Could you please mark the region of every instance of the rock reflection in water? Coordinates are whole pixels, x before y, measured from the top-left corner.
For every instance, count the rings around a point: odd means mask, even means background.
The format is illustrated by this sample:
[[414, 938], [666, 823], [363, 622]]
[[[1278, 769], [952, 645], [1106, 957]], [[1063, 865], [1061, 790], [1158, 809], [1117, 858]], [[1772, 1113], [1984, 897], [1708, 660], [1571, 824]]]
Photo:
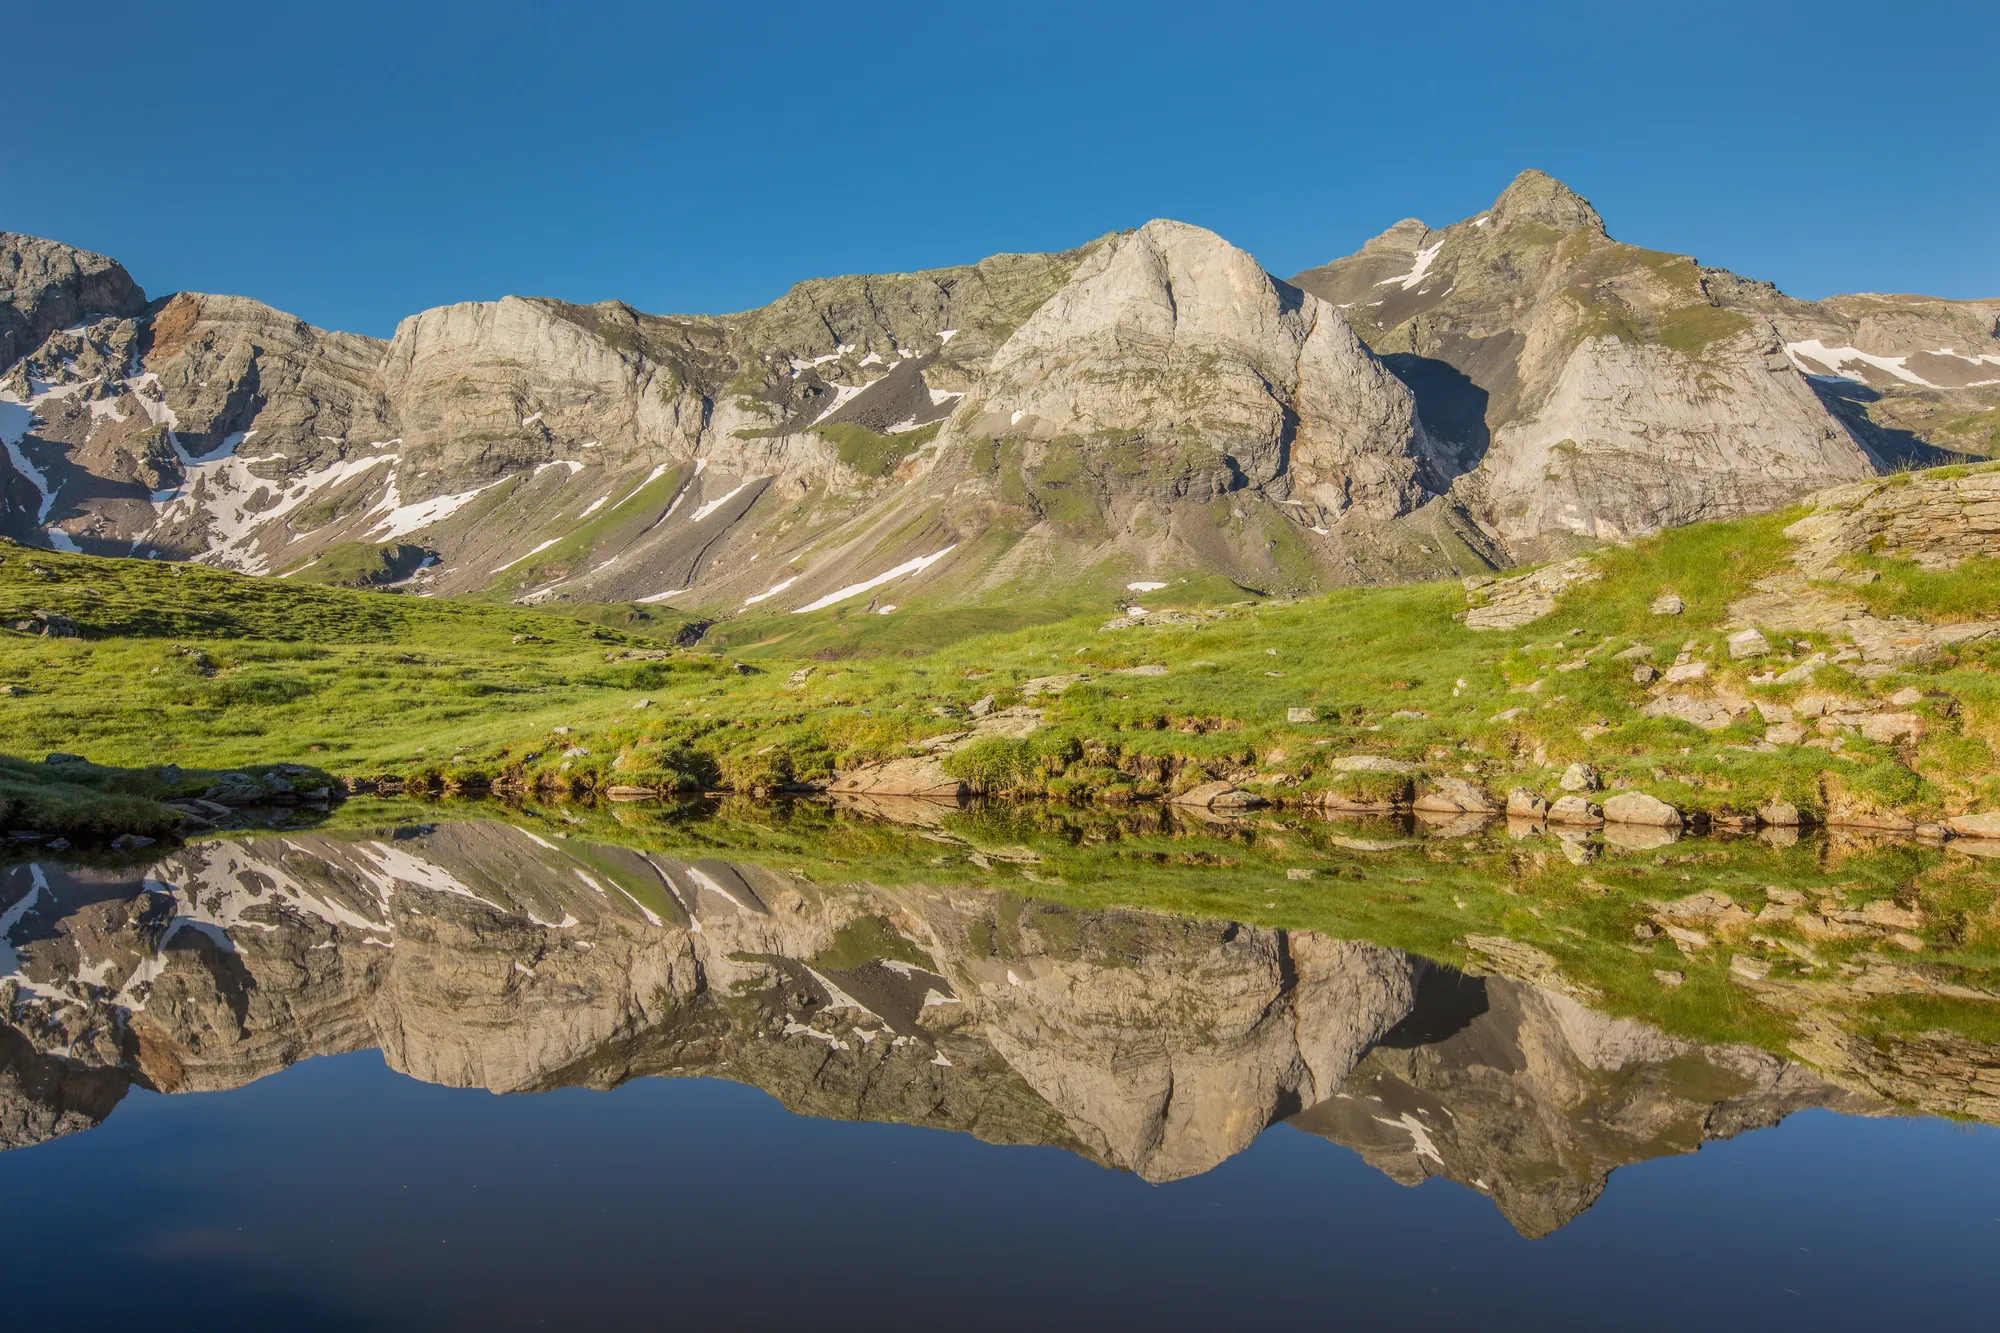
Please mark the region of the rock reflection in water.
[[0, 1146], [19, 1147], [98, 1124], [132, 1083], [165, 1092], [235, 1088], [311, 1055], [378, 1047], [396, 1070], [432, 1083], [515, 1092], [579, 1085], [607, 1088], [639, 1076], [710, 1075], [758, 1085], [801, 1114], [959, 1129], [993, 1142], [1051, 1144], [1158, 1182], [1206, 1172], [1280, 1120], [1349, 1146], [1405, 1184], [1440, 1174], [1487, 1193], [1523, 1233], [1546, 1234], [1589, 1206], [1616, 1165], [1691, 1149], [1813, 1105], [1863, 1112], [1873, 1105], [1761, 1050], [1681, 1041], [1524, 982], [1472, 977], [1375, 944], [1133, 910], [1081, 910], [976, 887], [826, 888], [765, 866], [668, 857], [485, 822], [415, 827], [377, 835], [272, 836], [191, 844], [134, 873], [40, 864], [0, 871], [0, 928]]

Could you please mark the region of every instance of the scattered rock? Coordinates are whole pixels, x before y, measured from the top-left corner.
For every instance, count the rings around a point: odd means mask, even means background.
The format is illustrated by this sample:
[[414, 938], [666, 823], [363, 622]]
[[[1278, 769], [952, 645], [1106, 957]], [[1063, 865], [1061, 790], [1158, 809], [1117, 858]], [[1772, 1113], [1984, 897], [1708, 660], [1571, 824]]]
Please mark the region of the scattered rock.
[[1418, 770], [1418, 765], [1386, 756], [1363, 754], [1336, 757], [1328, 762], [1327, 767], [1336, 771], [1351, 772], [1412, 773]]
[[1171, 670], [1163, 664], [1143, 664], [1134, 666], [1116, 669], [1112, 674], [1147, 677], [1167, 676]]
[[86, 764], [90, 762], [81, 755], [65, 752], [51, 752], [46, 754], [43, 762], [47, 765]]
[[1992, 839], [2000, 840], [2000, 811], [1961, 815], [1948, 819], [1947, 824], [1955, 835], [1965, 838]]
[[1767, 655], [1772, 650], [1766, 636], [1754, 628], [1749, 628], [1730, 635], [1727, 640], [1728, 653], [1732, 660], [1740, 660]]
[[1568, 795], [1558, 800], [1548, 807], [1547, 816], [1548, 823], [1584, 827], [1597, 827], [1605, 822], [1602, 809], [1579, 795]]
[[1315, 708], [1309, 707], [1289, 707], [1287, 711], [1287, 722], [1296, 724], [1313, 723], [1317, 721], [1317, 713]]
[[1685, 980], [1685, 972], [1678, 970], [1668, 970], [1654, 969], [1653, 975], [1658, 983], [1664, 987], [1670, 989], [1675, 988], [1683, 984]]
[[1650, 684], [1657, 678], [1659, 673], [1655, 667], [1649, 663], [1642, 663], [1633, 669], [1631, 680], [1642, 685]]
[[1771, 964], [1745, 955], [1732, 955], [1730, 962], [1729, 969], [1732, 974], [1746, 980], [1761, 981], [1768, 977], [1771, 970]]
[[981, 698], [972, 704], [968, 710], [971, 716], [978, 718], [983, 718], [993, 711], [995, 700], [994, 696], [989, 694]]
[[1681, 615], [1685, 609], [1685, 601], [1678, 595], [1671, 592], [1664, 592], [1648, 606], [1652, 615]]
[[1681, 813], [1670, 805], [1650, 795], [1639, 792], [1619, 792], [1610, 797], [1604, 802], [1603, 815], [1607, 822], [1675, 829], [1682, 827], [1684, 822]]
[[224, 773], [203, 795], [204, 801], [227, 807], [236, 807], [261, 803], [268, 794], [262, 784], [256, 778], [240, 772]]
[[1496, 814], [1500, 810], [1491, 796], [1478, 786], [1461, 778], [1438, 776], [1428, 780], [1427, 789], [1415, 802], [1415, 809], [1435, 813], [1457, 813]]
[[1705, 950], [1710, 944], [1709, 938], [1703, 933], [1672, 924], [1666, 924], [1661, 928], [1667, 936], [1685, 949], [1696, 951]]
[[904, 757], [865, 765], [840, 776], [827, 788], [831, 793], [845, 795], [910, 796], [958, 801], [970, 794], [970, 789], [962, 780], [947, 773], [935, 758]]
[[1865, 739], [1879, 743], [1888, 744], [1903, 740], [1914, 742], [1921, 734], [1922, 720], [1919, 715], [1912, 713], [1882, 713], [1863, 717], [1859, 723], [1858, 730]]
[[1242, 791], [1228, 781], [1218, 780], [1202, 784], [1171, 798], [1171, 804], [1200, 808], [1248, 808], [1268, 804], [1264, 797]]
[[[1757, 816], [1761, 823], [1774, 827], [1799, 827], [1803, 822], [1801, 813], [1795, 805], [1789, 802], [1777, 799], [1773, 799], [1757, 807]], [[1777, 896], [1774, 890], [1772, 896]]]
[[1705, 661], [1695, 660], [1670, 666], [1665, 673], [1664, 678], [1667, 683], [1682, 683], [1704, 679], [1709, 673], [1709, 664]]
[[1553, 612], [1558, 598], [1571, 587], [1603, 578], [1603, 572], [1594, 567], [1588, 557], [1578, 557], [1540, 570], [1472, 587], [1468, 583], [1468, 598], [1471, 608], [1464, 616], [1464, 625], [1473, 630], [1513, 629]]
[[1599, 774], [1591, 764], [1580, 762], [1570, 764], [1559, 780], [1559, 786], [1564, 790], [1570, 792], [1597, 791], [1601, 785]]

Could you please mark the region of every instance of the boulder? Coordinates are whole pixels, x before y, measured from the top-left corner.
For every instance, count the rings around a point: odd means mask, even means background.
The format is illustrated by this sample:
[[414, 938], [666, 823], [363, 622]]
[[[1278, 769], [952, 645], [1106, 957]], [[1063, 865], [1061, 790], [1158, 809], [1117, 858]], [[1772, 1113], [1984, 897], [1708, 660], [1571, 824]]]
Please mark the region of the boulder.
[[1682, 828], [1684, 821], [1681, 813], [1670, 805], [1650, 795], [1639, 792], [1621, 792], [1611, 796], [1605, 801], [1602, 814], [1606, 822], [1672, 829]]
[[204, 793], [203, 800], [230, 807], [258, 804], [265, 800], [269, 794], [261, 782], [247, 773], [226, 773]]
[[1727, 640], [1728, 653], [1732, 660], [1740, 660], [1767, 655], [1772, 649], [1765, 636], [1753, 627], [1730, 635]]
[[964, 781], [946, 772], [937, 760], [926, 757], [905, 757], [866, 765], [839, 776], [827, 789], [832, 793], [846, 795], [915, 796], [936, 799], [961, 800], [971, 793]]
[[1510, 818], [1540, 820], [1547, 816], [1549, 804], [1537, 794], [1524, 788], [1516, 787], [1510, 791], [1506, 806], [1506, 813]]
[[1546, 817], [1549, 823], [1586, 827], [1601, 826], [1605, 821], [1602, 809], [1579, 795], [1572, 794], [1561, 798], [1549, 806]]
[[1799, 809], [1792, 803], [1774, 798], [1759, 806], [1756, 813], [1760, 822], [1767, 826], [1789, 828], [1799, 827], [1804, 821]]
[[1864, 738], [1877, 743], [1890, 744], [1906, 739], [1914, 742], [1922, 733], [1922, 719], [1914, 712], [1872, 714], [1860, 719], [1857, 728]]
[[1221, 807], [1226, 808], [1243, 808], [1266, 803], [1264, 798], [1240, 791], [1232, 782], [1218, 780], [1202, 784], [1171, 798], [1173, 804], [1199, 808]]
[[1499, 812], [1499, 806], [1487, 792], [1475, 784], [1460, 778], [1438, 775], [1428, 780], [1427, 788], [1416, 800], [1414, 809], [1435, 813], [1457, 813], [1494, 814]]
[[1962, 815], [1951, 818], [1946, 822], [1956, 836], [1967, 838], [2000, 839], [2000, 811]]
[[1329, 762], [1328, 767], [1336, 771], [1356, 772], [1411, 773], [1417, 771], [1418, 765], [1384, 756], [1363, 754], [1337, 757]]
[[48, 765], [85, 764], [89, 762], [84, 756], [65, 752], [49, 752], [45, 757], [43, 762]]
[[1601, 785], [1598, 773], [1592, 765], [1586, 763], [1578, 762], [1570, 764], [1559, 780], [1559, 786], [1564, 790], [1570, 792], [1596, 791]]

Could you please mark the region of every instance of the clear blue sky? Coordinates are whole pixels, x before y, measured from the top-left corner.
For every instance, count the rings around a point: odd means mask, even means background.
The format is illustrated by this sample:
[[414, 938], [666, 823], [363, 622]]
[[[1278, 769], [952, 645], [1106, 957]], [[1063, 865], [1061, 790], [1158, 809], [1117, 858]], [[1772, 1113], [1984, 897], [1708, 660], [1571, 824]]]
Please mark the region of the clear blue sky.
[[119, 257], [154, 296], [185, 288], [252, 295], [322, 325], [387, 336], [400, 316], [436, 304], [517, 293], [625, 301], [652, 312], [734, 310], [764, 303], [804, 276], [942, 266], [1000, 251], [1059, 249], [1161, 215], [1210, 226], [1283, 275], [1342, 254], [1405, 215], [1440, 224], [1473, 214], [1522, 167], [1547, 169], [1593, 200], [1621, 240], [1686, 252], [1809, 297], [1854, 289], [2000, 297], [2000, 5], [1991, 0], [1510, 4], [1180, 3], [793, 3], [532, 5], [513, 3], [108, 3], [21, 6], [4, 21], [9, 135], [0, 178], [0, 228], [50, 236]]

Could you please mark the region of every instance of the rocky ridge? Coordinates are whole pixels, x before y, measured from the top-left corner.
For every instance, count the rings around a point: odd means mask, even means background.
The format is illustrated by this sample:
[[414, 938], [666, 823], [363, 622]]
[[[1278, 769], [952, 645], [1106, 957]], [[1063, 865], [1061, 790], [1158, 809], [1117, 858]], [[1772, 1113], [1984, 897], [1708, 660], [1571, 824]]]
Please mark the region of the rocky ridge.
[[412, 547], [427, 554], [393, 586], [420, 592], [582, 601], [671, 601], [717, 615], [1018, 603], [1082, 585], [1114, 597], [1129, 584], [1217, 574], [1273, 591], [1482, 571], [1583, 543], [1775, 506], [1813, 488], [1946, 447], [1981, 450], [2000, 410], [2000, 304], [1873, 296], [1804, 303], [1688, 259], [1614, 243], [1588, 204], [1553, 180], [1527, 172], [1483, 215], [1438, 231], [1406, 221], [1346, 259], [1283, 283], [1213, 233], [1163, 220], [1056, 255], [1004, 255], [953, 269], [803, 282], [769, 307], [732, 316], [669, 316], [520, 296], [410, 316], [387, 341], [325, 331], [245, 298], [182, 293], [149, 303], [114, 261], [34, 238], [0, 235], [0, 531], [32, 544], [196, 560], [311, 579], [353, 548]]
[[1669, 526], [1772, 509], [1835, 480], [1864, 478], [1883, 468], [1993, 450], [2000, 420], [2000, 303], [1873, 295], [1806, 302], [1683, 256], [1618, 243], [1588, 202], [1545, 174], [1526, 171], [1484, 213], [1438, 230], [1406, 219], [1345, 259], [1296, 275], [1292, 281], [1335, 304], [1392, 370], [1412, 385], [1428, 428], [1460, 468], [1452, 492], [1519, 560], [1545, 559], [1587, 542], [1625, 539]]

